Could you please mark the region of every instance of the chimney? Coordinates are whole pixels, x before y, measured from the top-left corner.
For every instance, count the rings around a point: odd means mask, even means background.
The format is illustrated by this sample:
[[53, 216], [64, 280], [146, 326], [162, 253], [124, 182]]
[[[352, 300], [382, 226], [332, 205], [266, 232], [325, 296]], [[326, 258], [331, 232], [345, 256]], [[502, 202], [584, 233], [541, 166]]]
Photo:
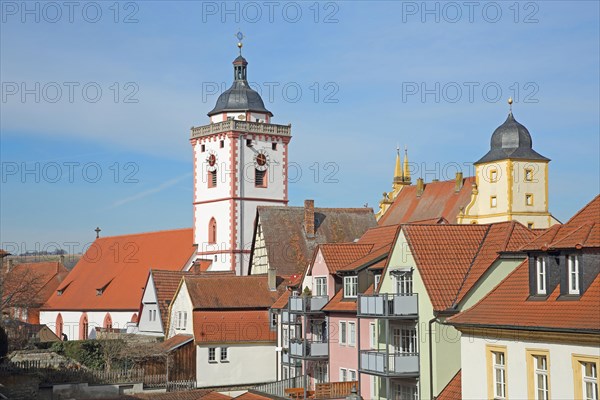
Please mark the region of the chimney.
[[269, 267], [267, 274], [268, 287], [270, 291], [275, 291], [277, 288], [276, 270], [274, 269], [275, 268]]
[[7, 273], [11, 271], [13, 267], [13, 259], [7, 259], [6, 270]]
[[305, 200], [304, 205], [304, 224], [306, 235], [310, 238], [314, 238], [315, 234], [315, 223], [314, 204], [314, 200]]
[[65, 258], [64, 254], [60, 254], [59, 259], [60, 264], [64, 265]]
[[457, 193], [462, 189], [463, 185], [463, 174], [462, 172], [458, 172], [456, 173], [455, 182], [455, 193]]
[[192, 265], [191, 270], [191, 272], [195, 275], [199, 275], [201, 271], [200, 264], [200, 260], [195, 260]]
[[423, 178], [418, 178], [417, 181], [417, 194], [416, 192], [417, 197], [421, 197], [422, 194], [424, 190], [424, 183]]

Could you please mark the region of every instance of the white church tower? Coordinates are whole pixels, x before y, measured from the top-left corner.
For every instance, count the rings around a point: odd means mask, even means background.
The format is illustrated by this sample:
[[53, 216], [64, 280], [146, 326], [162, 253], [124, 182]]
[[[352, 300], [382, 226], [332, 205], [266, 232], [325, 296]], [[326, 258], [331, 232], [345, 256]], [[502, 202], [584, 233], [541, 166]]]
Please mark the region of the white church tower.
[[265, 106], [259, 94], [249, 87], [247, 79], [247, 61], [241, 54], [243, 36], [238, 33], [240, 54], [233, 62], [234, 81], [231, 87], [220, 95], [213, 110], [208, 113], [210, 124], [192, 128], [190, 140], [193, 148], [194, 174], [193, 213], [194, 243], [198, 246], [196, 258], [212, 261], [209, 271], [234, 270], [237, 275], [247, 275], [249, 255], [257, 205], [288, 205], [288, 145], [291, 139], [291, 125], [278, 125], [270, 123], [273, 115]]

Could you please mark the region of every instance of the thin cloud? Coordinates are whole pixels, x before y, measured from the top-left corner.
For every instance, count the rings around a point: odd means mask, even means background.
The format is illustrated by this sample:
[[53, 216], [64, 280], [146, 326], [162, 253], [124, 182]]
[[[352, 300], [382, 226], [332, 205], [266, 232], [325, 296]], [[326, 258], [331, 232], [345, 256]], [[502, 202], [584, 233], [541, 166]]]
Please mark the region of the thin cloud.
[[185, 174], [165, 182], [156, 187], [116, 201], [113, 203], [111, 208], [116, 208], [128, 203], [142, 199], [162, 191], [170, 187], [191, 176], [191, 173], [187, 173]]

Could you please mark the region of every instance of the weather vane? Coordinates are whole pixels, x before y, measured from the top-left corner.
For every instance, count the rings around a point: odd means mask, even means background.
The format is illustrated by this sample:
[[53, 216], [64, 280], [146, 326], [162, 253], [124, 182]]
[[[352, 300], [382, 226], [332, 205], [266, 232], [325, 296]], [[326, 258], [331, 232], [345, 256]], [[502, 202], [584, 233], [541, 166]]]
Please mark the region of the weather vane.
[[235, 36], [238, 40], [237, 46], [239, 49], [239, 53], [241, 57], [243, 44], [242, 42], [245, 37], [243, 33], [240, 31], [238, 31], [235, 35]]

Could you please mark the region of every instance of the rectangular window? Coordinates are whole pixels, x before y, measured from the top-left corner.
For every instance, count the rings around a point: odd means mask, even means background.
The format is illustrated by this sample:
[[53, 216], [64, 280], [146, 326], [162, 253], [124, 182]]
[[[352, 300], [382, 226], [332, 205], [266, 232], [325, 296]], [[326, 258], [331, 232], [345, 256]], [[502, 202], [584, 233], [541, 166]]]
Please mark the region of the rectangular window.
[[277, 143], [272, 143], [272, 150], [275, 151], [277, 150]]
[[283, 378], [284, 380], [288, 379], [288, 367], [286, 366], [284, 366], [282, 370], [283, 372]]
[[282, 343], [284, 348], [289, 348], [289, 332], [287, 328], [288, 327], [284, 327], [282, 331]]
[[348, 345], [351, 346], [355, 346], [356, 344], [356, 326], [355, 322], [348, 322]]
[[568, 294], [580, 295], [579, 280], [579, 270], [578, 259], [577, 255], [567, 255], [568, 275], [568, 283], [569, 287]]
[[346, 382], [347, 380], [347, 370], [344, 368], [340, 368], [340, 381], [342, 382]]
[[215, 170], [213, 171], [208, 171], [207, 182], [208, 182], [208, 186], [209, 188], [213, 188], [217, 186], [217, 171]]
[[496, 169], [490, 171], [490, 182], [494, 183], [495, 182], [498, 180], [498, 173]]
[[535, 260], [536, 268], [536, 272], [537, 294], [546, 294], [546, 262], [544, 257], [536, 257]]
[[413, 295], [413, 289], [412, 272], [406, 272], [401, 275], [395, 276], [396, 286], [396, 294], [407, 295]]
[[224, 148], [224, 140], [220, 140], [220, 148]]
[[418, 351], [417, 344], [418, 344], [416, 327], [412, 326], [403, 326], [401, 327], [393, 328], [392, 334], [393, 336], [393, 340], [394, 352], [397, 354], [416, 354]]
[[246, 139], [246, 146], [248, 147], [252, 147], [252, 139]]
[[349, 370], [349, 373], [350, 381], [357, 381], [357, 371], [353, 370]]
[[531, 168], [525, 168], [524, 176], [526, 181], [530, 182], [533, 181], [533, 169]]
[[419, 400], [418, 389], [416, 385], [407, 384], [401, 383], [395, 383], [393, 387], [394, 393], [394, 399]]
[[187, 312], [183, 312], [183, 329], [186, 329], [187, 327]]
[[526, 194], [525, 196], [525, 200], [526, 206], [533, 206], [534, 202], [533, 198], [533, 194]]
[[223, 362], [228, 361], [228, 348], [226, 347], [221, 347], [220, 352], [220, 361]]
[[371, 322], [369, 326], [370, 347], [371, 349], [375, 349], [376, 341], [377, 341], [376, 334], [375, 323]]
[[379, 288], [379, 283], [381, 278], [381, 274], [377, 274], [375, 275], [374, 276], [374, 291], [377, 291], [378, 286]]
[[488, 396], [492, 399], [506, 399], [507, 388], [507, 377], [506, 348], [498, 346], [489, 346], [488, 344], [486, 357], [487, 361], [488, 389]]
[[490, 199], [490, 207], [493, 208], [497, 207], [497, 197], [495, 196], [491, 196]]
[[527, 222], [527, 228], [530, 229], [534, 229], [534, 223], [532, 222]]
[[598, 369], [600, 365], [600, 357], [587, 356], [583, 355], [572, 355], [572, 361], [574, 385], [574, 399], [595, 400], [599, 400], [599, 390]]
[[346, 326], [346, 322], [344, 321], [340, 321], [339, 326], [339, 343], [342, 345], [346, 345], [347, 341], [346, 335], [347, 336]]
[[267, 186], [267, 170], [261, 170], [255, 169], [255, 187], [262, 188], [266, 188]]
[[201, 152], [205, 152], [206, 151], [206, 147], [203, 143], [201, 146]]
[[326, 296], [327, 294], [327, 278], [325, 277], [315, 277], [314, 280], [315, 292], [315, 296]]
[[210, 348], [208, 348], [208, 362], [216, 362], [216, 348], [212, 347]]
[[344, 297], [349, 298], [353, 298], [357, 297], [358, 276], [347, 276], [345, 277], [344, 278]]
[[535, 400], [548, 400], [549, 396], [548, 379], [548, 371], [547, 360], [546, 356], [540, 356], [534, 356], [534, 380], [536, 384]]
[[176, 328], [179, 329], [181, 328], [181, 323], [182, 315], [181, 311], [179, 311], [176, 313], [177, 317], [175, 323]]

